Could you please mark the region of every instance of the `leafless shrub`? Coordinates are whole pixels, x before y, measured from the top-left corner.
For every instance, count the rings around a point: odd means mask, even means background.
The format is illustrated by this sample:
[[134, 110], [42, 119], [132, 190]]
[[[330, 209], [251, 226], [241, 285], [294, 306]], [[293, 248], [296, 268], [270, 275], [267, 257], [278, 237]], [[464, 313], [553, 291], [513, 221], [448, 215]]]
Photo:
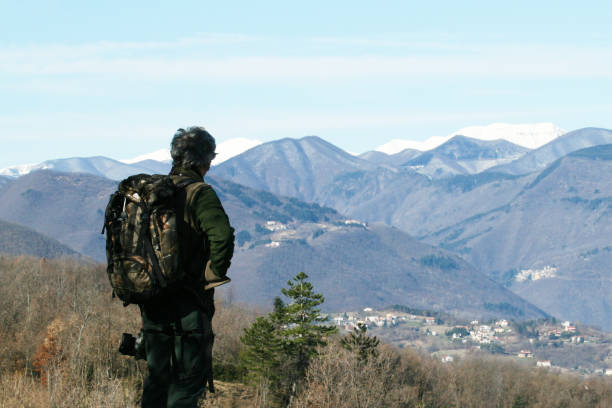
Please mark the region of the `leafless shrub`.
[[[0, 407], [134, 407], [138, 405], [146, 366], [116, 352], [122, 332], [137, 332], [140, 327], [139, 310], [134, 306], [124, 308], [119, 301], [113, 300], [103, 266], [67, 259], [43, 261], [34, 258], [0, 256]], [[380, 345], [378, 354], [365, 360], [331, 341], [312, 361], [293, 401], [291, 407], [497, 407], [501, 408], [612, 407], [612, 380], [608, 378], [581, 378], [567, 374], [532, 368], [493, 358], [470, 358], [447, 364], [413, 350]], [[216, 335], [215, 364], [223, 369], [236, 368], [243, 328], [251, 324], [257, 312], [232, 304], [219, 303], [214, 321]], [[273, 407], [269, 385], [261, 383], [257, 390], [228, 392], [239, 406]], [[222, 399], [211, 399], [209, 406], [225, 406]]]
[[310, 365], [300, 394], [292, 403], [292, 408], [317, 407], [464, 407], [469, 408], [494, 407], [504, 408], [603, 407], [612, 406], [612, 381], [602, 378], [582, 379], [576, 376], [527, 367], [499, 359], [471, 358], [452, 364], [443, 364], [428, 356], [421, 355], [411, 350], [399, 350], [384, 346], [379, 356], [361, 362], [353, 353], [332, 344], [321, 350], [319, 356]]
[[[45, 260], [29, 257], [12, 257], [0, 255], [0, 407], [75, 407], [130, 407], [138, 405], [147, 364], [119, 354], [117, 350], [123, 332], [137, 333], [141, 324], [138, 306], [124, 308], [119, 300], [112, 298], [104, 266], [71, 259]], [[222, 367], [236, 367], [242, 329], [250, 324], [255, 313], [236, 306], [219, 303], [214, 321], [216, 336], [214, 356], [216, 363]]]
[[215, 315], [213, 319], [213, 328], [215, 335], [215, 340], [213, 353], [213, 357], [215, 365], [215, 375], [222, 379], [231, 380], [235, 380], [241, 377], [238, 358], [242, 345], [239, 337], [243, 335], [243, 330], [251, 325], [259, 313], [257, 309], [242, 307], [222, 301], [217, 301]]

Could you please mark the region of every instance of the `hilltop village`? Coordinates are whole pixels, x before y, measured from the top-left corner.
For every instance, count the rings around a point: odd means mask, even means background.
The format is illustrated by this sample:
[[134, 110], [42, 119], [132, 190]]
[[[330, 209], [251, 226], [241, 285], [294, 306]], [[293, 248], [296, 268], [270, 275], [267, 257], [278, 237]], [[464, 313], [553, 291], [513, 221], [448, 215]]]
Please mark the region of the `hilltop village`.
[[456, 360], [471, 354], [490, 354], [514, 360], [521, 363], [554, 370], [575, 372], [584, 375], [603, 375], [612, 376], [612, 336], [590, 327], [567, 321], [558, 321], [554, 319], [545, 319], [536, 321], [518, 322], [501, 319], [486, 321], [472, 320], [468, 322], [463, 322], [431, 312], [421, 311], [405, 311], [401, 306], [386, 310], [375, 310], [367, 307], [361, 311], [344, 312], [331, 314], [329, 319], [342, 331], [351, 331], [359, 324], [366, 325], [369, 334], [400, 347], [412, 347], [425, 351], [446, 363], [451, 363]]

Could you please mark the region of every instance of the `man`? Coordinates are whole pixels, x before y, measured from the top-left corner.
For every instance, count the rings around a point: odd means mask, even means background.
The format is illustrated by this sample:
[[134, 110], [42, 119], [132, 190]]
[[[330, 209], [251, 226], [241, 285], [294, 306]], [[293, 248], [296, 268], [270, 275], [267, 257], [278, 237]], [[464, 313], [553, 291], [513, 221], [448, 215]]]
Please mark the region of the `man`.
[[174, 135], [171, 146], [173, 165], [170, 175], [176, 185], [183, 186], [177, 207], [177, 218], [185, 220], [178, 225], [181, 265], [189, 277], [184, 285], [141, 306], [146, 357], [149, 373], [143, 388], [142, 407], [196, 407], [199, 397], [204, 393], [207, 382], [212, 386], [212, 351], [213, 335], [211, 323], [214, 312], [214, 287], [229, 281], [226, 275], [233, 254], [234, 244], [234, 231], [224, 210], [214, 190], [202, 181], [215, 155], [215, 139], [202, 127], [179, 129]]

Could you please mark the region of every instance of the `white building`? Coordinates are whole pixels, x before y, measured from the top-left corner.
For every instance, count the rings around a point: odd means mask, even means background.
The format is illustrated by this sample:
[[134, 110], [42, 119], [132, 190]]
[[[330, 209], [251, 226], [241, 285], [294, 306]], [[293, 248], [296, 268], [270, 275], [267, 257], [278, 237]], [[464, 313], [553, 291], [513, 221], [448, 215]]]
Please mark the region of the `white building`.
[[454, 357], [452, 356], [446, 355], [448, 356], [445, 356], [441, 359], [442, 363], [452, 363], [454, 361]]
[[266, 226], [265, 226], [268, 230], [273, 231], [277, 231], [286, 230], [287, 228], [288, 227], [284, 224], [276, 221], [267, 221]]
[[495, 324], [500, 327], [507, 327], [509, 324], [507, 320], [504, 319], [497, 321]]

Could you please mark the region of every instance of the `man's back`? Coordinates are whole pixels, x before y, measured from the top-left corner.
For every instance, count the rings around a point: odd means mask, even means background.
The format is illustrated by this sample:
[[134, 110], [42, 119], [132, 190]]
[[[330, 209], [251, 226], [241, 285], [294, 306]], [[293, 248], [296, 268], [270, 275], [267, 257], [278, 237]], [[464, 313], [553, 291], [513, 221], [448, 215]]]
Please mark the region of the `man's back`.
[[[212, 330], [212, 319], [214, 312], [214, 290], [204, 288], [227, 282], [226, 273], [230, 265], [234, 247], [234, 231], [224, 210], [214, 190], [202, 180], [210, 165], [210, 159], [203, 165], [193, 165], [190, 158], [205, 155], [208, 150], [201, 150], [203, 128], [191, 128], [185, 131], [180, 128], [172, 142], [174, 165], [170, 176], [175, 184], [183, 186], [177, 205], [177, 217], [184, 221], [178, 223], [180, 256], [180, 266], [186, 271], [187, 278], [185, 284], [141, 306], [146, 355], [149, 374], [143, 388], [142, 407], [196, 407], [198, 398], [205, 392], [207, 380], [212, 387], [212, 349], [214, 337]], [[212, 149], [208, 149], [214, 158], [214, 139], [206, 133], [204, 140], [212, 139]]]

